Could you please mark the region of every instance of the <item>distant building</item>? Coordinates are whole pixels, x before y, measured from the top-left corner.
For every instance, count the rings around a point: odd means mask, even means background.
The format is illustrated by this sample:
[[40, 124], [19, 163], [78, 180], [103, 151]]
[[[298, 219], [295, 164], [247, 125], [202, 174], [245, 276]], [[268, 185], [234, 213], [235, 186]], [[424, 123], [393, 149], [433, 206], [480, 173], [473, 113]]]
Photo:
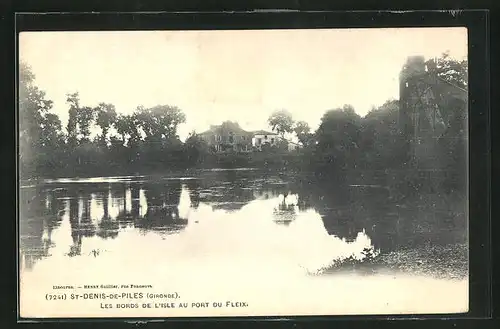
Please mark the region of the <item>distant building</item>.
[[280, 138], [276, 133], [260, 130], [258, 131], [254, 131], [253, 134], [252, 142], [252, 146], [260, 150], [261, 150], [262, 146], [265, 145], [273, 146], [277, 146]]
[[209, 130], [199, 134], [202, 139], [206, 141], [209, 146], [213, 151], [220, 152], [234, 151], [241, 152], [248, 152], [252, 150], [252, 140], [253, 134], [242, 129], [236, 122], [227, 121], [219, 125], [212, 125]]
[[[236, 122], [227, 121], [219, 125], [212, 125], [209, 130], [201, 133], [199, 135], [209, 146], [214, 152], [226, 152], [230, 151], [243, 152], [249, 152], [253, 150], [262, 150], [262, 146], [267, 145], [271, 147], [277, 147], [283, 138], [275, 133], [263, 130], [253, 131], [246, 131], [239, 126]], [[302, 146], [297, 143], [286, 140], [289, 152]]]

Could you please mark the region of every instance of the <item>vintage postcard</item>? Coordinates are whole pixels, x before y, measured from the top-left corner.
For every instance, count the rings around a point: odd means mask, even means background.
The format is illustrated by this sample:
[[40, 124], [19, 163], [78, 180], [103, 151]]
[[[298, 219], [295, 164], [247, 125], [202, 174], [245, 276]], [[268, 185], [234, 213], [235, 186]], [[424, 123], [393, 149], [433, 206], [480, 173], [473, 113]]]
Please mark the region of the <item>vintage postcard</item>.
[[468, 271], [467, 141], [468, 85], [467, 28], [370, 28], [358, 29], [36, 32], [22, 32], [19, 36], [18, 124], [19, 130], [19, 285], [21, 318], [166, 317], [435, 314], [468, 312]]

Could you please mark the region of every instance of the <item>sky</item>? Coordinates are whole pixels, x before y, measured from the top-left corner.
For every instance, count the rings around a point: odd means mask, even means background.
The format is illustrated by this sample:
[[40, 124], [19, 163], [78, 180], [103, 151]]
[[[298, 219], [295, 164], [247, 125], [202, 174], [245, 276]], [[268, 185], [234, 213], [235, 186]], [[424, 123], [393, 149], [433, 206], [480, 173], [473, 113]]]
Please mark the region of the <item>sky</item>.
[[399, 73], [408, 56], [421, 55], [430, 58], [448, 51], [452, 57], [460, 59], [467, 57], [467, 30], [463, 28], [400, 28], [396, 29], [341, 29], [206, 31], [22, 32], [19, 39], [19, 59], [29, 64], [36, 77], [35, 84], [46, 92], [46, 97], [54, 102], [52, 112], [58, 114], [65, 127], [68, 116], [66, 94], [79, 91], [82, 106], [96, 106], [99, 102], [113, 103], [119, 113], [131, 113], [139, 106], [171, 105], [179, 107], [186, 114], [186, 123], [179, 126], [179, 134], [182, 140], [193, 130], [201, 132], [226, 120], [237, 121], [242, 128], [249, 130], [269, 129], [267, 119], [272, 112], [279, 109], [287, 109], [295, 119], [307, 121], [313, 129], [317, 127], [324, 112], [348, 104], [353, 105], [357, 113], [363, 116], [373, 107], [382, 105], [385, 101], [399, 98]]

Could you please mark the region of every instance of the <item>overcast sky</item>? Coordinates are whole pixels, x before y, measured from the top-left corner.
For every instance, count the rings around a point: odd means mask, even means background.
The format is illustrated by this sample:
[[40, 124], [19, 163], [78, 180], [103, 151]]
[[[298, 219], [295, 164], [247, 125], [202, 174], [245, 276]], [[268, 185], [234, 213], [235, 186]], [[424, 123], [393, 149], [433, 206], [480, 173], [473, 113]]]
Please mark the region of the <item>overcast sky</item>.
[[101, 102], [113, 103], [120, 113], [131, 113], [139, 105], [150, 106], [165, 104], [178, 106], [186, 114], [187, 122], [179, 128], [181, 139], [193, 130], [200, 132], [225, 120], [237, 120], [244, 129], [268, 129], [266, 119], [274, 110], [284, 108], [291, 112], [295, 120], [306, 120], [314, 129], [326, 110], [351, 103], [360, 115], [364, 115], [374, 106], [379, 106], [389, 99], [398, 99], [398, 74], [408, 55], [421, 55], [430, 58], [449, 50], [451, 56], [461, 59], [467, 56], [467, 33], [465, 28], [408, 28], [402, 29], [283, 30], [213, 31], [146, 31], [100, 32], [23, 32], [20, 37], [20, 58], [31, 66], [36, 77], [36, 83], [54, 103], [53, 112], [59, 115], [65, 127], [69, 109], [65, 102], [67, 93], [79, 91], [82, 105], [94, 106]]

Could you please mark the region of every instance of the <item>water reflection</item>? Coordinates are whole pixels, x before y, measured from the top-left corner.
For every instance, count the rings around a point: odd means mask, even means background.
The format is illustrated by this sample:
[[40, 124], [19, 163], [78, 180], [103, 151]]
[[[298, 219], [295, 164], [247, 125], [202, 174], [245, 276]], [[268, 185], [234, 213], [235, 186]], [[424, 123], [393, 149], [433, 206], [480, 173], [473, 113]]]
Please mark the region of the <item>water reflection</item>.
[[159, 231], [165, 233], [174, 233], [183, 229], [187, 224], [187, 219], [180, 216], [179, 209], [179, 205], [182, 191], [180, 181], [174, 181], [167, 184], [153, 184], [148, 186], [140, 191], [141, 215], [137, 219], [134, 226], [146, 232], [150, 230]]
[[67, 257], [100, 257], [107, 252], [123, 255], [124, 251], [108, 241], [119, 241], [124, 233], [150, 237], [151, 232], [168, 241], [175, 241], [180, 251], [186, 244], [190, 253], [236, 254], [247, 260], [252, 257], [261, 257], [274, 251], [277, 263], [291, 257], [302, 266], [313, 269], [328, 265], [331, 261], [344, 257], [363, 257], [363, 252], [369, 249], [387, 252], [410, 246], [421, 245], [429, 242], [438, 243], [462, 242], [465, 225], [456, 220], [456, 216], [465, 216], [425, 199], [422, 204], [433, 205], [425, 209], [417, 205], [401, 205], [394, 202], [385, 189], [373, 187], [365, 188], [361, 187], [341, 188], [334, 186], [321, 187], [297, 184], [279, 178], [240, 171], [210, 172], [196, 179], [115, 180], [102, 182], [89, 180], [77, 183], [52, 182], [39, 186], [20, 189], [20, 241], [22, 267], [31, 270], [36, 262], [58, 254]]

